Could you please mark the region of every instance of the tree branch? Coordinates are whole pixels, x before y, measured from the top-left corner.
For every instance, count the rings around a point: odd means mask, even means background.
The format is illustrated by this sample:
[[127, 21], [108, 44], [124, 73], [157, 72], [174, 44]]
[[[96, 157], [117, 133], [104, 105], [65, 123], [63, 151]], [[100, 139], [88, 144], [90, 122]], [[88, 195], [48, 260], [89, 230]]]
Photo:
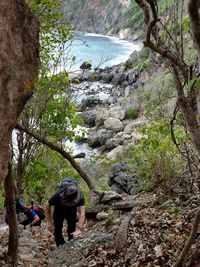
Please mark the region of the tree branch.
[[34, 138], [39, 142], [47, 146], [51, 149], [57, 152], [63, 157], [69, 161], [73, 168], [77, 171], [87, 184], [90, 190], [95, 191], [95, 185], [91, 178], [90, 178], [80, 166], [69, 153], [64, 150], [61, 146], [52, 143], [45, 138], [44, 137], [40, 137], [38, 134], [34, 133], [28, 129], [19, 124], [17, 124], [15, 128], [15, 129], [23, 131]]
[[145, 46], [149, 48], [155, 52], [159, 54], [166, 59], [169, 60], [170, 64], [176, 67], [179, 67], [185, 79], [189, 78], [188, 77], [188, 74], [187, 67], [183, 61], [175, 54], [169, 50], [167, 46], [166, 48], [164, 44], [161, 44], [155, 43], [151, 40], [151, 36], [153, 36], [156, 41], [158, 37], [156, 26], [156, 25], [160, 20], [157, 13], [158, 11], [157, 5], [157, 1], [153, 0], [135, 0], [135, 1], [139, 6], [142, 10], [144, 15], [144, 20], [146, 27], [146, 31], [144, 45]]

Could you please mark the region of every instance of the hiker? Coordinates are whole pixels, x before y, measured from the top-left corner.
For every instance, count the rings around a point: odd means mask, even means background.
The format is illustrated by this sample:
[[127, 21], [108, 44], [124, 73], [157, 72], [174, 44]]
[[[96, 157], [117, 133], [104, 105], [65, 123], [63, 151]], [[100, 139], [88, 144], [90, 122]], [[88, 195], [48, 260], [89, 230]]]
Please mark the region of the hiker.
[[[83, 194], [80, 190], [76, 181], [72, 177], [67, 177], [60, 183], [58, 191], [50, 198], [48, 202], [47, 215], [48, 230], [54, 234], [55, 241], [57, 246], [63, 245], [65, 242], [62, 231], [64, 219], [66, 219], [68, 226], [67, 230], [68, 234], [68, 241], [80, 235], [84, 225], [85, 221], [85, 215], [84, 198]], [[79, 214], [78, 219], [77, 214]]]
[[[40, 226], [43, 219], [45, 218], [44, 211], [40, 206], [36, 205], [35, 205], [32, 201], [31, 206], [26, 206], [22, 200], [20, 199], [16, 199], [16, 214], [24, 213], [26, 217], [27, 218], [22, 221], [18, 223], [24, 226], [24, 229], [27, 225], [34, 226]], [[6, 223], [8, 223], [8, 214], [6, 214], [6, 218], [5, 219]]]
[[45, 215], [44, 211], [41, 207], [37, 205], [32, 202], [31, 205], [32, 206], [24, 206], [23, 212], [26, 216], [27, 218], [21, 222], [19, 223], [21, 224], [25, 227], [24, 228], [28, 225], [33, 226], [41, 226], [41, 223], [44, 218], [45, 220]]

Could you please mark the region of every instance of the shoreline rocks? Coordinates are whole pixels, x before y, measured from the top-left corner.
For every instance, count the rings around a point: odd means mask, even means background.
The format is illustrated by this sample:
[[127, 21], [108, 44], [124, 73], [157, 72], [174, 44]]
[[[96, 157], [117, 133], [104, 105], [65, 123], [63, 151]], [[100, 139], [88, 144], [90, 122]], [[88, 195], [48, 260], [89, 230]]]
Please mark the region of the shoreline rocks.
[[115, 66], [109, 67], [103, 68], [105, 69], [98, 68], [94, 70], [84, 71], [76, 76], [74, 76], [71, 80], [72, 83], [77, 83], [78, 80], [81, 83], [86, 81], [89, 82], [102, 82], [108, 84], [112, 84], [116, 86], [120, 86], [125, 87], [132, 85], [136, 83], [140, 75], [140, 71], [138, 69], [130, 68], [132, 69], [127, 69], [126, 63], [122, 63], [120, 64]]
[[[87, 156], [87, 151], [83, 151], [86, 155], [80, 162], [83, 167], [88, 166], [95, 171], [95, 176], [100, 177], [99, 174], [105, 172], [105, 170], [99, 170], [99, 168], [104, 168], [102, 159], [106, 161], [111, 161], [123, 159], [130, 146], [136, 144], [143, 136], [137, 134], [136, 127], [144, 124], [148, 121], [143, 117], [142, 105], [140, 101], [136, 96], [134, 92], [139, 85], [143, 84], [143, 79], [141, 74], [136, 68], [128, 69], [125, 62], [124, 63], [108, 68], [85, 71], [72, 78], [71, 89], [71, 95], [77, 100], [76, 102], [79, 113], [88, 130], [87, 138], [83, 141], [89, 146], [89, 148], [97, 152], [91, 155], [94, 156], [96, 163], [92, 160]], [[105, 173], [105, 180], [109, 178]], [[95, 168], [99, 165], [102, 167]]]

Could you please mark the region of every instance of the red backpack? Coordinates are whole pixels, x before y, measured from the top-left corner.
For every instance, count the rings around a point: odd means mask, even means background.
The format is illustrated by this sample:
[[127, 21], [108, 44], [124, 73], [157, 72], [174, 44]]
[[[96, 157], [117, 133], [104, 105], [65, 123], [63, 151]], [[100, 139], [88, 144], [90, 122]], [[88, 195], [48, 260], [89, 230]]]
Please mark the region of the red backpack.
[[45, 213], [44, 209], [40, 206], [35, 204], [32, 202], [31, 207], [31, 209], [35, 211], [41, 220], [45, 219]]

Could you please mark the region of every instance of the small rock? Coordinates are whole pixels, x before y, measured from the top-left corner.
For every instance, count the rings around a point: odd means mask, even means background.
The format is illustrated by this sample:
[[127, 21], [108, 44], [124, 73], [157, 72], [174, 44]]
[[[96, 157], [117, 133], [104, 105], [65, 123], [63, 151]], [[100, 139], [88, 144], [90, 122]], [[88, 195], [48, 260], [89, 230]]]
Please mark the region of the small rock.
[[107, 219], [109, 216], [109, 214], [103, 211], [99, 213], [98, 213], [96, 217], [98, 221], [99, 219], [99, 221]]
[[101, 203], [107, 203], [114, 200], [122, 200], [122, 196], [119, 194], [113, 191], [107, 191], [109, 192], [105, 192], [103, 198], [101, 199]]

